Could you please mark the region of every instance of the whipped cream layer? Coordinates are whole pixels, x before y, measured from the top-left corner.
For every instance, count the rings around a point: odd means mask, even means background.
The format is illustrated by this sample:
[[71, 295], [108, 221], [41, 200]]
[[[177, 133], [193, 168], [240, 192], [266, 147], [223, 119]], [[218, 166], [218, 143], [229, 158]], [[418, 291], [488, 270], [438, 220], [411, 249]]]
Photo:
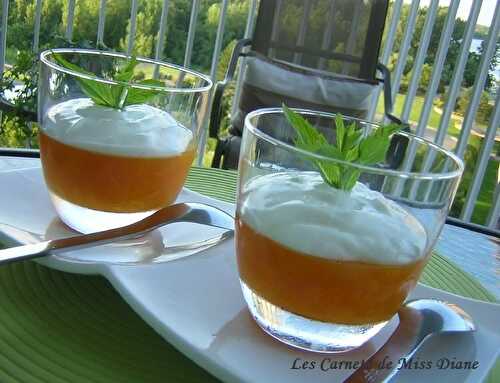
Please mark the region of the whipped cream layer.
[[185, 152], [193, 139], [192, 132], [178, 123], [170, 114], [154, 107], [145, 104], [131, 105], [119, 110], [94, 104], [89, 98], [79, 98], [60, 103], [50, 108], [45, 116], [42, 129], [49, 136], [63, 143], [84, 149], [109, 154], [144, 157], [167, 156], [174, 156]]
[[311, 172], [294, 172], [290, 173], [278, 173], [255, 177], [243, 186], [243, 198], [240, 214], [241, 219], [255, 231], [293, 250], [315, 256], [342, 261], [352, 261], [396, 265], [414, 262], [425, 255], [426, 241], [426, 232], [417, 220], [405, 210], [379, 193], [358, 182], [350, 193], [336, 189], [326, 184], [318, 173]]

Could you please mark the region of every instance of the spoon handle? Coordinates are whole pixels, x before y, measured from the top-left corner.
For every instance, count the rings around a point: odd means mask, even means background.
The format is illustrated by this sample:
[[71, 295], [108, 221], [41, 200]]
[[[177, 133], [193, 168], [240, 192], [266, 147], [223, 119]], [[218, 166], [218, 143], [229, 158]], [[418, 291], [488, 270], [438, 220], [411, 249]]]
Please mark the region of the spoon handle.
[[0, 250], [0, 265], [18, 261], [26, 260], [35, 258], [42, 257], [49, 254], [50, 241], [43, 242], [21, 246], [14, 247]]
[[0, 250], [0, 265], [8, 263], [36, 258], [43, 257], [61, 250], [72, 250], [104, 244], [120, 240], [132, 238], [136, 237], [176, 219], [192, 211], [191, 207], [188, 204], [180, 203], [162, 209], [138, 222], [122, 227], [98, 232], [42, 242], [9, 248]]
[[394, 332], [384, 345], [361, 365], [361, 367], [348, 377], [344, 383], [370, 383], [383, 382], [387, 381], [397, 373], [402, 358], [409, 359], [418, 349], [426, 337], [418, 331], [421, 327], [422, 318], [414, 313], [412, 307], [402, 307], [398, 312], [400, 323]]

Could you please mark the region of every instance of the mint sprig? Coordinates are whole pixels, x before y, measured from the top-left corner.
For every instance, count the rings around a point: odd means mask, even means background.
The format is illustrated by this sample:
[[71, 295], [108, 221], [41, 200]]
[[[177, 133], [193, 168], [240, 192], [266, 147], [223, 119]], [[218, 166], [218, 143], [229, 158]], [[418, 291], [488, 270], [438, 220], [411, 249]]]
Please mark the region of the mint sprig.
[[[108, 84], [93, 80], [80, 77], [74, 77], [82, 90], [95, 104], [112, 108], [121, 109], [128, 105], [139, 104], [145, 103], [155, 97], [159, 92], [153, 89], [144, 89], [131, 87], [127, 85], [115, 84]], [[136, 58], [132, 57], [125, 66], [117, 70], [114, 76], [113, 80], [124, 83], [129, 83], [132, 79], [134, 75], [134, 70], [138, 63]], [[57, 64], [65, 68], [73, 71], [91, 76], [95, 76], [95, 74], [86, 70], [75, 64], [74, 64], [63, 58], [61, 54], [53, 52], [53, 57]], [[153, 79], [144, 80], [135, 82], [133, 84], [144, 85], [163, 86], [163, 82]]]
[[[297, 133], [294, 143], [297, 148], [319, 154], [323, 156], [347, 162], [365, 165], [373, 165], [385, 160], [390, 144], [390, 136], [402, 128], [399, 124], [391, 124], [379, 127], [366, 135], [361, 128], [357, 127], [355, 121], [346, 126], [340, 113], [335, 116], [336, 138], [335, 144], [330, 144], [324, 135], [299, 114], [291, 110], [283, 104], [283, 110], [287, 119]], [[327, 184], [335, 188], [347, 191], [352, 189], [361, 175], [361, 171], [355, 167], [336, 163], [331, 161], [314, 159], [312, 161], [318, 169], [322, 177]]]

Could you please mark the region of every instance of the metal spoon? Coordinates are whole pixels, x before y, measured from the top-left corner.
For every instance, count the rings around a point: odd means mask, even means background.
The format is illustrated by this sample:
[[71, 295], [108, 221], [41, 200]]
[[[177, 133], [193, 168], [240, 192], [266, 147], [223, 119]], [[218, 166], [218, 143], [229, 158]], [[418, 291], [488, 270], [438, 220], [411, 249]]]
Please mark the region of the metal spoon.
[[0, 250], [0, 265], [12, 262], [47, 256], [59, 252], [100, 245], [121, 240], [135, 238], [141, 236], [150, 231], [167, 224], [178, 222], [189, 222], [216, 227], [228, 230], [227, 235], [223, 236], [227, 239], [234, 230], [234, 221], [233, 217], [224, 211], [209, 205], [198, 203], [179, 203], [159, 210], [153, 214], [135, 223], [123, 227], [82, 235], [59, 239], [52, 240], [20, 246]]
[[349, 383], [360, 382], [372, 383], [392, 381], [398, 371], [399, 363], [403, 358], [407, 360], [413, 356], [424, 342], [435, 334], [454, 333], [461, 333], [475, 331], [475, 326], [470, 316], [457, 305], [433, 299], [420, 299], [407, 302], [398, 312], [400, 322], [395, 331], [384, 345], [377, 352], [364, 362], [362, 366], [344, 381]]

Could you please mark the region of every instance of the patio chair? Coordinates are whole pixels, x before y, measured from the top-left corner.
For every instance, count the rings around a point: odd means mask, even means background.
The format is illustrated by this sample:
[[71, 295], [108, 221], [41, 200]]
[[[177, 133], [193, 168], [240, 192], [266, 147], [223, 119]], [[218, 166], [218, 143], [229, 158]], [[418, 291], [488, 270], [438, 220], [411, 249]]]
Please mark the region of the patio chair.
[[[378, 62], [378, 58], [389, 0], [261, 0], [258, 12], [253, 38], [237, 41], [224, 79], [216, 84], [208, 135], [217, 140], [212, 166], [233, 169], [237, 168], [242, 133], [246, 114], [256, 109], [266, 107], [279, 107], [283, 102], [288, 106], [332, 112], [366, 119], [368, 108], [381, 82], [384, 88], [384, 112], [388, 119], [397, 123], [402, 122], [391, 114], [392, 108], [390, 74], [387, 68]], [[240, 57], [245, 57], [241, 92], [236, 113], [232, 115], [228, 136], [222, 138], [219, 131], [222, 118], [222, 100], [227, 85], [233, 78]], [[393, 145], [393, 151], [401, 151], [397, 146]]]

